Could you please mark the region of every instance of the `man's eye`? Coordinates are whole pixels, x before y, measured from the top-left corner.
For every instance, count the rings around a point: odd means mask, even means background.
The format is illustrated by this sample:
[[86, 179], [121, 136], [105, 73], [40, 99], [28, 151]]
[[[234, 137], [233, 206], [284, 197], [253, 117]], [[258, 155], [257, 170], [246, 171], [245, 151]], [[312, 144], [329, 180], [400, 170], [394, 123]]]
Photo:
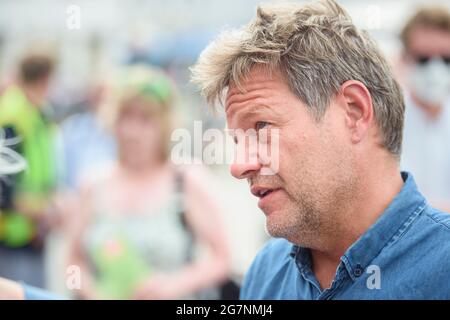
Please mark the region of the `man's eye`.
[[256, 131], [260, 131], [258, 130], [262, 129], [270, 123], [262, 121], [261, 121], [257, 121], [255, 127]]

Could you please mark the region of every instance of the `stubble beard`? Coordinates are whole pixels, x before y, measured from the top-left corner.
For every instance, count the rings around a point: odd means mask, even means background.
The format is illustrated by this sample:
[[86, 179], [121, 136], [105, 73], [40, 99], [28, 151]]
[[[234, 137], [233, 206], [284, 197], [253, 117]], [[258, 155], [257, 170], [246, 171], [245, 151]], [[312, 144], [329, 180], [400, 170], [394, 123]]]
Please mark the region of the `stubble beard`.
[[281, 212], [273, 217], [267, 217], [266, 222], [266, 231], [273, 237], [286, 239], [291, 242], [303, 247], [321, 249], [328, 246], [331, 239], [338, 237], [345, 229], [345, 224], [352, 223], [345, 216], [345, 207], [351, 205], [354, 196], [358, 180], [352, 167], [351, 162], [340, 162], [332, 179], [322, 177], [322, 179], [315, 179], [316, 175], [304, 173], [294, 178], [295, 185], [290, 191], [287, 187], [284, 191], [288, 194], [289, 200], [284, 205]]

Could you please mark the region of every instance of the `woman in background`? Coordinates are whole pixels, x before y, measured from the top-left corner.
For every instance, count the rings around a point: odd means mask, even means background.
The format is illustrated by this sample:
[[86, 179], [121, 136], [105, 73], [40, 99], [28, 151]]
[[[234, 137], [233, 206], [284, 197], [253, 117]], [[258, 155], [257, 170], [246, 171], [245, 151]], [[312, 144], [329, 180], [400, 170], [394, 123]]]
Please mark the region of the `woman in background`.
[[[115, 100], [112, 125], [118, 148], [118, 162], [101, 177], [86, 182], [80, 190], [79, 205], [73, 208], [70, 253], [70, 264], [80, 266], [82, 282], [79, 297], [86, 299], [145, 299], [218, 298], [214, 290], [206, 290], [218, 286], [225, 280], [228, 272], [228, 250], [217, 204], [213, 200], [209, 184], [210, 179], [202, 168], [176, 167], [170, 163], [169, 148], [171, 125], [171, 110], [174, 96], [172, 84], [159, 69], [139, 66], [130, 68], [122, 78], [122, 83], [113, 91], [118, 94]], [[209, 249], [207, 256], [197, 257], [194, 242]]]

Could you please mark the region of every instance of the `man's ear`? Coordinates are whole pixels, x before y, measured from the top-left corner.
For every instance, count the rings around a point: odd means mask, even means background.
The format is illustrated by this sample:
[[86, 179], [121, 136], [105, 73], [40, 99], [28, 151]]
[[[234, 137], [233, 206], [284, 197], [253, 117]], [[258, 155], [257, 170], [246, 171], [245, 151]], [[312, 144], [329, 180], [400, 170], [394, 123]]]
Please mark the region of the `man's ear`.
[[340, 92], [342, 105], [345, 115], [345, 121], [347, 126], [351, 131], [351, 138], [353, 143], [358, 143], [368, 134], [370, 126], [372, 125], [374, 117], [374, 113], [371, 95], [366, 86], [361, 82], [354, 80], [348, 80], [341, 85]]

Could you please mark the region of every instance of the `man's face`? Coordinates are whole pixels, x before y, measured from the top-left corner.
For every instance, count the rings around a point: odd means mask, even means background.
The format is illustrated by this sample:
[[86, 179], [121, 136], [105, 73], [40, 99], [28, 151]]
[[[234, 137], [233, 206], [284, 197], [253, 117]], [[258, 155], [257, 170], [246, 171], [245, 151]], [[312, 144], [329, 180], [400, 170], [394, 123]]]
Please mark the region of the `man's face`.
[[406, 64], [408, 67], [408, 86], [412, 93], [414, 98], [423, 103], [426, 103], [431, 106], [440, 106], [450, 93], [450, 33], [436, 29], [421, 27], [417, 27], [411, 31], [408, 41], [408, 45], [404, 55]]
[[[242, 93], [231, 83], [226, 101], [226, 111], [228, 127], [232, 131], [237, 129], [246, 130], [251, 129], [268, 131], [268, 136], [274, 130], [278, 136], [278, 171], [273, 175], [262, 175], [260, 170], [267, 165], [258, 160], [232, 164], [231, 169], [232, 175], [240, 179], [247, 179], [253, 194], [260, 198], [257, 206], [265, 213], [267, 230], [273, 237], [281, 237], [302, 245], [317, 244], [318, 239], [323, 232], [330, 233], [338, 227], [338, 218], [335, 214], [351, 197], [355, 183], [355, 172], [349, 137], [342, 112], [332, 103], [322, 119], [318, 123], [309, 113], [306, 105], [293, 94], [280, 74], [276, 72], [270, 77], [259, 67], [255, 67], [242, 85], [246, 93]], [[235, 140], [238, 145], [247, 143], [238, 135]]]

